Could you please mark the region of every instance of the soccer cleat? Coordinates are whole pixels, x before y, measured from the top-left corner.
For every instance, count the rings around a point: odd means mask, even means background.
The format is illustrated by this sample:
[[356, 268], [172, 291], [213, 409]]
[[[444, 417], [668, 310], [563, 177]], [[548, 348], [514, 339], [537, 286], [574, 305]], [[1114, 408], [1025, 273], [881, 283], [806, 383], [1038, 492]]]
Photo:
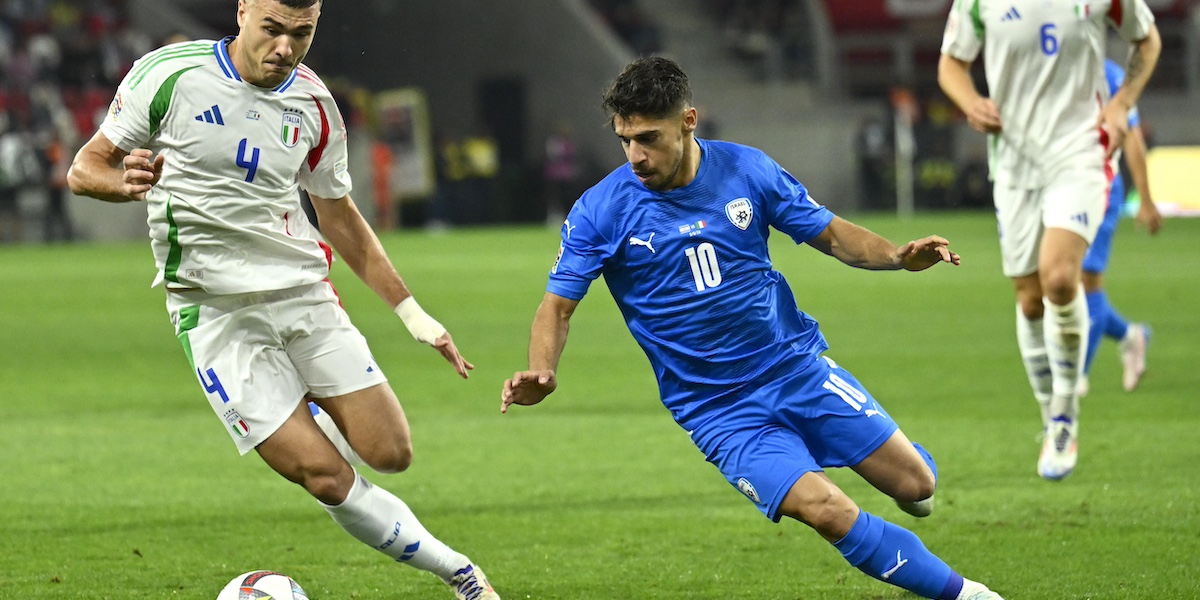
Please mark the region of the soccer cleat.
[[1126, 392], [1133, 391], [1138, 385], [1146, 367], [1146, 354], [1151, 335], [1150, 328], [1143, 324], [1130, 324], [1124, 337], [1119, 344], [1119, 349], [1123, 370], [1123, 387]]
[[484, 574], [477, 566], [471, 564], [458, 571], [446, 582], [455, 592], [457, 600], [500, 600], [500, 596], [496, 593]]
[[1047, 480], [1056, 481], [1063, 479], [1072, 473], [1077, 461], [1077, 432], [1078, 424], [1065, 416], [1060, 416], [1053, 418], [1047, 430], [1038, 464], [1038, 471], [1040, 476]]
[[955, 600], [1004, 600], [1000, 595], [990, 590], [985, 585], [964, 578], [962, 589]]

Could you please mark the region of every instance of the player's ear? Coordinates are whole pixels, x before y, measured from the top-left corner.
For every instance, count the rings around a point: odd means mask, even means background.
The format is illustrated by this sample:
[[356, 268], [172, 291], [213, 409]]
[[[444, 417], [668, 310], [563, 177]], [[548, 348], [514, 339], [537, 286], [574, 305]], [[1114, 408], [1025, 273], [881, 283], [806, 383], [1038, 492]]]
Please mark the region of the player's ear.
[[697, 126], [698, 118], [696, 109], [693, 107], [687, 107], [683, 114], [683, 133], [693, 133]]

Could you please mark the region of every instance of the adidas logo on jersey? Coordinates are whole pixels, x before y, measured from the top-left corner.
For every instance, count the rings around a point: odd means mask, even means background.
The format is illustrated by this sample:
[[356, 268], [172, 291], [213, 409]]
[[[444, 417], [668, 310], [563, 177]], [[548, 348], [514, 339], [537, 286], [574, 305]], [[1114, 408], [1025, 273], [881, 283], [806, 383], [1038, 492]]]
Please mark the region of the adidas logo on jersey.
[[1015, 21], [1022, 19], [1020, 14], [1015, 6], [1012, 6], [1005, 14], [1000, 20], [1002, 22]]
[[218, 106], [217, 105], [213, 105], [210, 110], [206, 110], [201, 114], [196, 116], [195, 120], [223, 126], [224, 122]]

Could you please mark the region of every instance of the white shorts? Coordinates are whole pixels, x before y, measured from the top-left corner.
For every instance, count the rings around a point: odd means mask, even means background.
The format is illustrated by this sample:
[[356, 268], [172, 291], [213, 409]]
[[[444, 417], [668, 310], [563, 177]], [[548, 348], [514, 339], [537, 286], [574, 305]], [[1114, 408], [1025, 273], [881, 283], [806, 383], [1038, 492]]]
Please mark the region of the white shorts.
[[388, 381], [372, 357], [365, 339], [352, 324], [328, 281], [283, 290], [231, 295], [214, 295], [199, 291], [167, 292], [167, 308], [178, 336], [210, 404], [243, 455], [267, 439], [286, 421], [306, 395], [316, 398], [334, 397], [363, 389]]
[[1029, 275], [1038, 271], [1039, 252], [1044, 231], [1049, 228], [1063, 229], [1077, 233], [1091, 244], [1103, 221], [1111, 178], [1104, 170], [1093, 168], [1079, 168], [1062, 171], [1042, 188], [1027, 189], [1010, 180], [997, 177], [993, 190], [994, 203], [998, 222], [1004, 275], [1011, 278]]

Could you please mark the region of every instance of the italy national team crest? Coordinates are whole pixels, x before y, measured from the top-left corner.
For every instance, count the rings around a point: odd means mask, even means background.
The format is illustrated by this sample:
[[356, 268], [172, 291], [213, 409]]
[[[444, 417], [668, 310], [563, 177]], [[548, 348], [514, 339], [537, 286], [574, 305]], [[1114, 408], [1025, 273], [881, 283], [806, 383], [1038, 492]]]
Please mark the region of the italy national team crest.
[[231, 430], [239, 437], [245, 437], [249, 434], [249, 429], [248, 425], [236, 410], [230, 409], [224, 413], [224, 418]]
[[281, 139], [285, 146], [289, 147], [295, 147], [299, 142], [302, 129], [303, 120], [303, 116], [300, 111], [293, 109], [285, 109], [282, 116], [282, 120]]
[[741, 230], [746, 230], [749, 226], [752, 220], [753, 214], [752, 206], [748, 198], [738, 198], [728, 203], [725, 208], [726, 213], [731, 222]]

